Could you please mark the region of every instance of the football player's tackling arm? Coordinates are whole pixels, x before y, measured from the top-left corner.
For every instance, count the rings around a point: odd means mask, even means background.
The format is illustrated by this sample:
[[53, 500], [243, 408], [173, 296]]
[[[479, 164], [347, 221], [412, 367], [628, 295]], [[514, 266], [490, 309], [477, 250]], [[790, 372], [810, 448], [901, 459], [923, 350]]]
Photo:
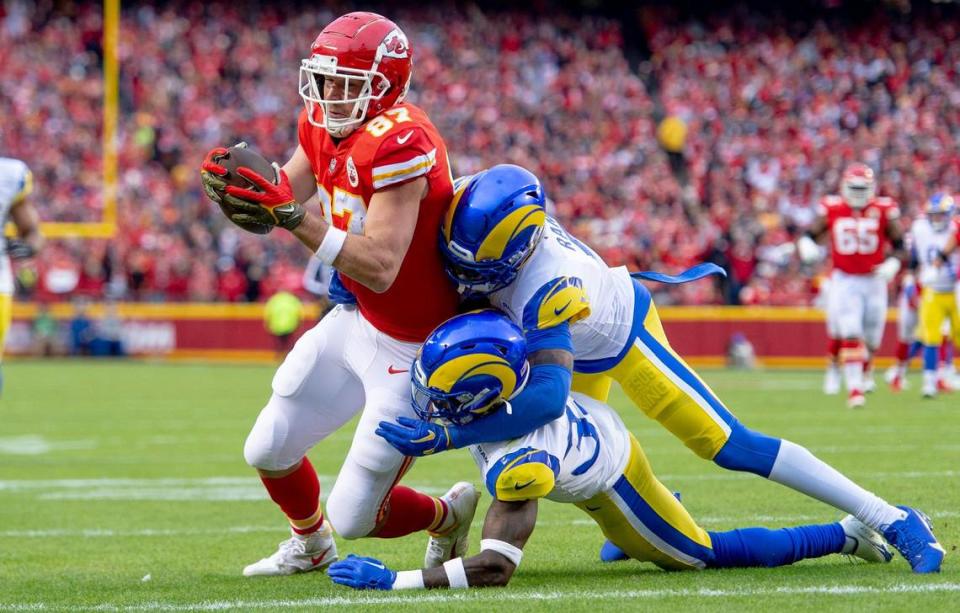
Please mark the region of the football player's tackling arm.
[[549, 328], [547, 334], [542, 330], [527, 335], [530, 370], [525, 387], [510, 400], [506, 408], [478, 417], [463, 425], [443, 424], [400, 416], [396, 422], [381, 421], [375, 432], [406, 456], [418, 457], [481, 443], [490, 443], [523, 436], [562, 416], [571, 387], [574, 358], [568, 322]]
[[[310, 251], [327, 250], [335, 256], [332, 263], [335, 268], [375, 292], [381, 293], [387, 291], [395, 280], [413, 237], [417, 222], [420, 202], [428, 191], [427, 178], [420, 177], [406, 183], [373, 193], [362, 234], [346, 234], [330, 226], [321, 216], [306, 213], [302, 222], [291, 231]], [[306, 202], [316, 191], [315, 179], [304, 151], [299, 146], [293, 157], [283, 168], [289, 178], [297, 202]]]
[[507, 585], [522, 559], [522, 549], [535, 528], [538, 506], [537, 499], [507, 502], [495, 499], [490, 505], [484, 523], [480, 553], [467, 558], [456, 558], [447, 562], [443, 566], [429, 569], [396, 572], [388, 568], [379, 560], [351, 555], [343, 561], [333, 564], [328, 573], [334, 582], [358, 589], [377, 589], [384, 590], [483, 587], [497, 587]]

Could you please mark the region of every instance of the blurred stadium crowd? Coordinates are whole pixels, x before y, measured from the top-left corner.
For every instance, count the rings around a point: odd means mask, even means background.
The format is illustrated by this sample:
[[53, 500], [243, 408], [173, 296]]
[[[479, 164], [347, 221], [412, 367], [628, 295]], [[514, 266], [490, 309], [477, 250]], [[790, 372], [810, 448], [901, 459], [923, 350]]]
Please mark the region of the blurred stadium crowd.
[[[447, 141], [458, 175], [509, 160], [540, 174], [560, 220], [614, 265], [673, 271], [701, 260], [717, 261], [731, 272], [728, 282], [688, 284], [661, 300], [685, 303], [809, 304], [813, 292], [810, 271], [801, 271], [788, 240], [811, 221], [818, 198], [836, 189], [844, 164], [860, 158], [879, 171], [880, 193], [897, 198], [909, 218], [934, 188], [960, 189], [960, 22], [931, 9], [904, 17], [879, 8], [860, 20], [840, 19], [827, 11], [789, 18], [741, 7], [688, 17], [670, 8], [645, 8], [634, 29], [644, 40], [626, 40], [620, 20], [551, 9], [550, 13], [492, 12], [445, 3], [427, 8], [382, 8], [408, 32], [416, 63], [410, 100], [426, 109]], [[236, 231], [201, 194], [197, 168], [208, 148], [244, 139], [268, 157], [284, 161], [296, 145], [298, 63], [321, 28], [350, 5], [307, 10], [269, 4], [172, 2], [156, 5], [125, 1], [120, 29], [119, 234], [114, 240], [53, 240], [35, 263], [19, 271], [20, 292], [42, 300], [81, 296], [137, 300], [258, 301], [281, 289], [300, 291], [306, 251], [280, 231], [265, 240]], [[0, 11], [0, 64], [2, 68], [0, 154], [26, 160], [35, 174], [37, 203], [45, 220], [94, 221], [101, 217], [102, 23], [100, 4], [7, 0]]]

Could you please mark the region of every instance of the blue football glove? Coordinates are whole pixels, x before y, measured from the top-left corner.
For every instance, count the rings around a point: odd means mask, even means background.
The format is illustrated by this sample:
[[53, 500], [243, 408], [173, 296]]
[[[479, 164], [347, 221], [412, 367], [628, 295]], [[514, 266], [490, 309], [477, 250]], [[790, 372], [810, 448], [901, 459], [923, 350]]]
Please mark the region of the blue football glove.
[[380, 561], [374, 558], [358, 556], [351, 554], [345, 559], [334, 563], [328, 568], [327, 573], [335, 583], [343, 585], [359, 590], [373, 589], [380, 590], [391, 590], [397, 575], [395, 571], [390, 570]]
[[403, 416], [399, 416], [396, 423], [381, 421], [375, 433], [383, 438], [395, 448], [406, 456], [419, 457], [444, 451], [455, 447], [451, 435], [450, 427]]
[[342, 282], [338, 271], [334, 270], [328, 288], [328, 299], [335, 304], [346, 305], [355, 305], [357, 302], [356, 296], [345, 287]]

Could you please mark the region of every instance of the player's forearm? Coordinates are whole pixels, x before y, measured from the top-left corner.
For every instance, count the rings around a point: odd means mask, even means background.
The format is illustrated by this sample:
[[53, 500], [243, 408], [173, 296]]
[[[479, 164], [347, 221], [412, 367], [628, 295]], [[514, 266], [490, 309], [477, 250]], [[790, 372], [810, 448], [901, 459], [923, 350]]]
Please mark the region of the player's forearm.
[[953, 253], [957, 246], [957, 239], [952, 236], [948, 238], [941, 252], [941, 260], [947, 264], [949, 256]]
[[347, 238], [341, 251], [333, 263], [336, 269], [375, 292], [382, 293], [388, 290], [396, 279], [402, 259], [395, 259], [388, 255], [390, 250], [371, 237], [351, 233]]
[[[480, 554], [466, 559], [455, 559], [441, 567], [422, 571], [422, 583], [425, 588], [454, 587], [505, 586], [522, 560], [522, 548], [529, 538], [536, 524], [538, 500], [530, 500], [509, 502], [494, 500], [487, 511], [482, 536]], [[405, 574], [400, 583], [419, 579], [416, 575]]]
[[530, 370], [530, 379], [523, 391], [510, 402], [510, 410], [500, 410], [472, 421], [462, 426], [449, 426], [452, 445], [458, 448], [481, 443], [490, 443], [523, 436], [547, 424], [563, 415], [564, 410], [572, 379], [572, 373], [569, 368], [561, 365], [548, 363], [533, 365]]
[[818, 241], [827, 234], [828, 226], [825, 218], [817, 218], [804, 234], [810, 238], [811, 240]]
[[39, 252], [43, 246], [44, 240], [40, 230], [40, 221], [39, 216], [31, 201], [27, 201], [21, 203], [12, 209], [11, 214], [11, 219], [16, 227], [18, 238], [25, 242], [35, 252]]
[[44, 244], [44, 239], [38, 228], [35, 227], [24, 233], [20, 233], [20, 238], [28, 244], [34, 252], [39, 252], [42, 248]]
[[[384, 292], [391, 286], [399, 271], [396, 260], [386, 256], [391, 251], [376, 243], [374, 239], [363, 235], [349, 234], [343, 237], [342, 245], [331, 264], [343, 274], [376, 292]], [[315, 253], [319, 250], [330, 232], [338, 233], [342, 231], [333, 228], [321, 217], [308, 213], [300, 224], [292, 232], [302, 244]]]
[[[427, 589], [457, 587], [501, 587], [507, 585], [516, 567], [512, 562], [502, 555], [492, 550], [486, 550], [477, 555], [463, 559], [454, 560], [443, 566], [422, 571], [423, 587]], [[464, 577], [467, 585], [462, 585]], [[462, 575], [459, 567], [462, 563]]]

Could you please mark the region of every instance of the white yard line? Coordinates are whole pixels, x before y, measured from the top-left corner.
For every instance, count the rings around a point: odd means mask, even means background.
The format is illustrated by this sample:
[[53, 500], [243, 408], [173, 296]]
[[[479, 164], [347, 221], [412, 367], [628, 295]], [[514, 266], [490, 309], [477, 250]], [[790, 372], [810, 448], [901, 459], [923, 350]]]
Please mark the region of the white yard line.
[[[176, 490], [184, 488], [241, 488], [254, 487], [262, 489], [260, 482], [254, 477], [234, 477], [218, 476], [199, 478], [149, 478], [145, 479], [129, 478], [56, 479], [18, 480], [0, 480], [0, 495], [6, 492], [17, 492], [38, 491], [44, 494], [52, 493], [58, 490], [82, 490], [81, 495], [89, 495], [91, 490], [101, 489], [112, 492], [124, 490], [134, 493], [147, 490]], [[941, 477], [960, 477], [960, 470], [941, 470], [937, 471], [851, 472], [856, 478], [902, 478], [907, 479]], [[711, 481], [716, 480], [750, 479], [755, 477], [746, 473], [716, 471], [711, 473], [673, 474], [662, 474], [657, 476], [664, 480]], [[332, 484], [336, 479], [335, 475], [318, 475], [322, 482]], [[413, 483], [408, 485], [427, 491], [438, 488], [420, 483]]]
[[0, 531], [0, 538], [48, 538], [52, 537], [95, 538], [146, 537], [161, 537], [211, 535], [257, 533], [267, 533], [274, 532], [281, 536], [289, 532], [287, 527], [282, 522], [273, 525], [253, 526], [236, 526], [213, 529], [169, 529], [157, 528], [135, 529], [88, 528], [66, 529], [33, 529]]
[[595, 601], [679, 598], [714, 598], [807, 595], [821, 595], [841, 597], [864, 595], [912, 595], [928, 593], [960, 592], [960, 583], [927, 583], [923, 584], [898, 584], [887, 586], [821, 585], [751, 589], [710, 589], [612, 590], [564, 590], [538, 591], [482, 590], [463, 592], [441, 592], [400, 595], [385, 594], [381, 596], [342, 596], [279, 600], [230, 600], [183, 603], [150, 602], [130, 605], [104, 604], [91, 606], [73, 607], [42, 603], [0, 603], [0, 611], [119, 611], [218, 611], [240, 609], [272, 609], [313, 607], [317, 608], [364, 605], [469, 603], [495, 603], [533, 601], [583, 600]]

